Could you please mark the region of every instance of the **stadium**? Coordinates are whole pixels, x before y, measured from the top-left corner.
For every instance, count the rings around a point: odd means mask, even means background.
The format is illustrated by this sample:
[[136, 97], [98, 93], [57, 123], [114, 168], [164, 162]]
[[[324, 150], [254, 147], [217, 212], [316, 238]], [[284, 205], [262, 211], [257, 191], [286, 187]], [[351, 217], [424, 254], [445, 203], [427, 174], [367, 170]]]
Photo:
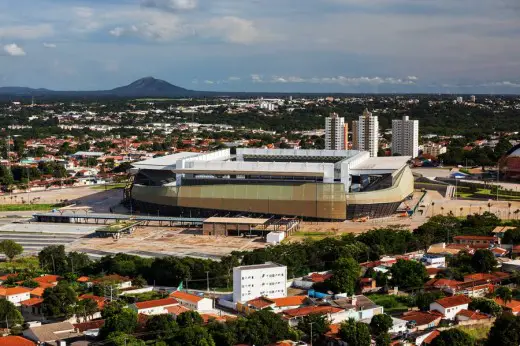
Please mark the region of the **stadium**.
[[414, 179], [407, 163], [411, 158], [402, 156], [371, 158], [368, 152], [348, 150], [242, 149], [238, 148], [235, 155], [228, 149], [205, 153], [179, 153], [134, 163], [132, 168], [133, 182], [126, 193], [133, 209], [152, 215], [177, 215], [195, 217], [203, 217], [232, 215], [296, 217], [315, 220], [342, 220], [362, 217], [377, 218], [393, 215], [400, 205], [414, 190]]
[[502, 158], [499, 163], [500, 167], [500, 170], [506, 180], [520, 180], [520, 145], [516, 145], [505, 154]]

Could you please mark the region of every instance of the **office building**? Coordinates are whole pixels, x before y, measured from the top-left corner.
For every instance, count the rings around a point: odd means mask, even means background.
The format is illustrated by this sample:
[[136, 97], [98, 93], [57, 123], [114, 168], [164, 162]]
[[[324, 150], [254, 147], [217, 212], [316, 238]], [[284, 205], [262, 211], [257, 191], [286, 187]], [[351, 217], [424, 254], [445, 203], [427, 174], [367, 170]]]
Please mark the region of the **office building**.
[[233, 270], [233, 302], [246, 302], [252, 299], [260, 297], [279, 298], [287, 296], [287, 267], [285, 266], [270, 262], [264, 264], [234, 267]]
[[[372, 218], [391, 216], [398, 207], [414, 190], [413, 176], [407, 164], [410, 157], [406, 156], [371, 158], [368, 152], [349, 150], [258, 149], [237, 148], [235, 156], [227, 149], [205, 153], [183, 152], [134, 163], [131, 172], [134, 176], [132, 185], [125, 189], [126, 199], [132, 202], [133, 209], [146, 214], [201, 217], [247, 215], [255, 217], [280, 216], [327, 220], [343, 220], [366, 216]], [[213, 233], [213, 229], [204, 230]]]
[[378, 117], [372, 115], [372, 113], [367, 110], [365, 110], [362, 116], [359, 117], [359, 120], [353, 122], [353, 149], [370, 152], [370, 157], [377, 157], [378, 153], [379, 145], [379, 128]]
[[418, 156], [419, 152], [419, 120], [410, 120], [408, 116], [403, 116], [402, 120], [392, 120], [392, 155], [397, 155], [410, 156], [414, 158]]
[[344, 118], [340, 117], [334, 112], [331, 116], [326, 118], [325, 125], [325, 150], [344, 150], [348, 148], [347, 142], [348, 140], [348, 125], [344, 123]]
[[435, 158], [447, 152], [447, 147], [440, 144], [430, 142], [423, 145], [423, 155], [429, 155]]

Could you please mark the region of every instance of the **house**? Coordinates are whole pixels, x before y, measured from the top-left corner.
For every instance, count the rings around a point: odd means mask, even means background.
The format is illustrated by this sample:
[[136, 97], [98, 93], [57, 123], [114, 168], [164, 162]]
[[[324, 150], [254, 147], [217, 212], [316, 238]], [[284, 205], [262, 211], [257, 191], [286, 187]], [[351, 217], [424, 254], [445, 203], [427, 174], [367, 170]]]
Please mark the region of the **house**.
[[332, 323], [339, 323], [349, 319], [348, 312], [341, 308], [325, 305], [320, 306], [310, 306], [293, 309], [286, 310], [281, 313], [284, 319], [288, 320], [289, 325], [292, 327], [296, 326], [301, 319], [306, 316], [314, 314], [319, 315], [326, 315]]
[[348, 312], [348, 318], [351, 318], [357, 321], [365, 319], [371, 319], [375, 315], [380, 314], [384, 312], [384, 308], [376, 304], [367, 297], [363, 295], [354, 295], [350, 297], [341, 298], [333, 300], [329, 303], [331, 307], [336, 307], [341, 308]]
[[175, 306], [165, 307], [166, 313], [170, 314], [175, 318], [181, 314], [188, 311], [192, 311], [191, 310], [183, 306], [179, 305], [173, 305]]
[[392, 326], [388, 331], [388, 333], [393, 334], [401, 334], [406, 333], [408, 329], [407, 324], [408, 326], [408, 321], [401, 319], [393, 317], [391, 317], [393, 322]]
[[79, 323], [73, 324], [73, 325], [76, 329], [78, 331], [84, 334], [85, 336], [94, 338], [98, 337], [100, 329], [104, 326], [106, 320], [100, 319], [96, 320], [95, 320]]
[[0, 337], [0, 346], [33, 346], [37, 345], [34, 342], [22, 337], [18, 336], [2, 336], [4, 337]]
[[509, 311], [514, 315], [516, 316], [520, 315], [520, 301], [518, 300], [514, 300], [514, 299], [506, 303], [500, 298], [499, 299], [498, 297], [494, 299], [495, 302], [501, 306], [504, 310]]
[[21, 302], [29, 299], [31, 290], [24, 287], [16, 286], [18, 287], [13, 287], [9, 288], [0, 286], [0, 298], [6, 299], [8, 301], [12, 303], [16, 306], [20, 306]]
[[436, 330], [432, 330], [434, 331], [429, 331], [425, 333], [421, 336], [415, 339], [415, 344], [418, 345], [430, 345], [433, 341], [436, 338], [440, 335], [440, 331]]
[[467, 309], [471, 299], [464, 295], [454, 295], [456, 296], [447, 297], [439, 299], [434, 302], [430, 304], [430, 310], [437, 311], [444, 315], [445, 319], [454, 320], [456, 315], [462, 310]]
[[516, 227], [510, 226], [498, 226], [494, 228], [492, 232], [495, 236], [500, 238], [501, 239], [502, 239], [507, 231], [510, 230], [516, 229]]
[[128, 307], [135, 311], [139, 314], [150, 315], [154, 315], [165, 314], [169, 312], [165, 309], [173, 306], [180, 305], [176, 299], [169, 297], [171, 298], [166, 298], [135, 303]]
[[372, 278], [361, 278], [359, 281], [359, 285], [362, 293], [377, 291], [379, 288], [377, 287], [376, 280]]
[[481, 313], [477, 311], [463, 309], [463, 310], [459, 311], [456, 316], [456, 320], [459, 322], [471, 321], [486, 320], [490, 319], [493, 317], [492, 316], [485, 314]]
[[202, 311], [209, 311], [213, 309], [213, 300], [184, 292], [182, 291], [175, 291], [169, 295], [174, 298], [178, 301], [179, 305], [183, 306], [191, 310]]
[[441, 268], [446, 266], [446, 257], [444, 256], [439, 255], [425, 254], [422, 259], [421, 257], [421, 262], [428, 268]]
[[412, 331], [420, 331], [432, 328], [438, 326], [443, 316], [442, 314], [435, 311], [424, 312], [420, 311], [409, 311], [411, 312], [406, 312], [399, 318], [408, 322], [407, 327]]
[[292, 296], [288, 297], [276, 298], [271, 298], [261, 297], [253, 299], [249, 301], [244, 304], [237, 304], [237, 310], [247, 313], [257, 310], [267, 309], [271, 309], [276, 312], [292, 309], [298, 308], [304, 306], [308, 300], [309, 300], [307, 296]]
[[8, 274], [0, 276], [0, 285], [5, 281], [11, 278], [16, 278], [18, 275], [18, 273], [10, 273], [12, 274]]
[[80, 337], [82, 336], [82, 333], [76, 331], [75, 327], [69, 322], [58, 322], [29, 328], [23, 331], [23, 336], [39, 344], [52, 343], [59, 341], [64, 341]]
[[79, 295], [78, 300], [90, 299], [96, 302], [97, 306], [98, 306], [98, 310], [102, 310], [104, 307], [107, 300], [106, 298], [98, 296], [96, 296], [92, 294], [84, 294], [80, 296]]
[[495, 236], [483, 236], [463, 235], [453, 237], [455, 244], [468, 245], [475, 248], [488, 248], [493, 245], [497, 244], [500, 245], [500, 238]]
[[324, 336], [327, 342], [326, 344], [329, 346], [348, 346], [348, 344], [340, 338], [339, 333], [341, 325], [339, 324], [331, 324], [329, 328], [329, 330]]
[[62, 279], [60, 276], [56, 275], [42, 275], [44, 276], [37, 277], [32, 280], [36, 282], [40, 285], [40, 287], [46, 288], [55, 286], [59, 283], [57, 282]]
[[43, 299], [41, 298], [30, 298], [30, 299], [20, 302], [21, 312], [25, 320], [33, 320], [38, 319], [42, 317], [42, 307]]

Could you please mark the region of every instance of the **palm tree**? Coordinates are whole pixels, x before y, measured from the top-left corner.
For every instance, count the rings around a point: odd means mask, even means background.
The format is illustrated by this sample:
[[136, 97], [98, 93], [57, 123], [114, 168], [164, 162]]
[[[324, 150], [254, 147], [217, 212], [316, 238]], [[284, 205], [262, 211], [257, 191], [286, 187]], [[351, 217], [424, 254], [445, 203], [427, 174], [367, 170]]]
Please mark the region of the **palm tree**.
[[460, 207], [460, 215], [458, 216], [462, 216], [463, 208], [464, 207]]
[[444, 207], [441, 206], [441, 215], [443, 215]]
[[482, 214], [482, 206], [480, 206], [479, 209], [479, 214]]
[[510, 217], [511, 215], [511, 208], [512, 204], [510, 201], [508, 204], [508, 219], [512, 218]]
[[489, 209], [489, 212], [491, 212], [491, 207], [492, 205], [489, 201], [487, 205]]
[[520, 209], [516, 209], [514, 213], [516, 216], [517, 221], [518, 219], [518, 214], [520, 213]]
[[432, 215], [431, 215], [433, 218], [434, 214], [434, 210], [435, 202], [433, 202], [431, 203], [432, 207]]

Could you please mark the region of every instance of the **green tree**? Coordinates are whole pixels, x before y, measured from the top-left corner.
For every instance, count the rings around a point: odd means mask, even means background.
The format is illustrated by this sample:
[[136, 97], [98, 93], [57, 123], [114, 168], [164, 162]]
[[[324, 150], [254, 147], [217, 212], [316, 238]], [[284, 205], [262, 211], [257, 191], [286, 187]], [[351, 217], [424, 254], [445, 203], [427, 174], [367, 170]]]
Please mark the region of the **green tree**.
[[485, 298], [472, 298], [472, 300], [469, 304], [469, 309], [474, 310], [478, 310], [484, 313], [489, 314], [495, 316], [499, 316], [502, 312], [502, 307], [499, 305], [493, 300]]
[[14, 257], [20, 255], [23, 251], [23, 247], [19, 244], [12, 240], [4, 240], [0, 242], [0, 253], [3, 253], [10, 260], [8, 261], [12, 261]]
[[23, 324], [24, 320], [21, 313], [14, 304], [9, 301], [5, 299], [0, 299], [0, 323], [7, 327], [6, 322], [7, 321], [9, 322], [9, 326], [19, 325]]
[[209, 333], [212, 337], [216, 345], [221, 346], [233, 346], [237, 344], [237, 338], [233, 326], [236, 324], [232, 323], [223, 323], [216, 321], [209, 321], [206, 327]]
[[475, 343], [474, 339], [468, 334], [461, 330], [456, 328], [447, 330], [441, 331], [441, 333], [432, 341], [431, 346], [473, 346]]
[[72, 308], [78, 302], [76, 293], [72, 287], [65, 281], [60, 281], [57, 286], [51, 288], [47, 288], [43, 294], [43, 298], [42, 309], [45, 316], [54, 317], [68, 317], [72, 316], [73, 312]]
[[392, 276], [392, 281], [394, 285], [399, 287], [403, 289], [414, 288], [422, 288], [424, 283], [428, 277], [425, 267], [421, 263], [411, 260], [405, 260], [399, 259], [390, 269]]
[[174, 337], [177, 332], [179, 331], [179, 327], [172, 315], [166, 314], [151, 316], [148, 320], [146, 324], [146, 331], [155, 333], [155, 337], [162, 339], [168, 339]]
[[40, 267], [44, 270], [49, 271], [53, 273], [58, 275], [62, 275], [68, 272], [69, 265], [67, 256], [65, 252], [65, 248], [64, 245], [52, 245], [44, 248], [39, 252], [38, 256]]
[[445, 296], [442, 292], [420, 292], [415, 295], [415, 305], [417, 305], [421, 311], [428, 311], [430, 307], [430, 304], [439, 299]]
[[39, 283], [31, 279], [26, 279], [28, 280], [24, 280], [21, 286], [28, 288], [34, 288], [39, 287]]
[[393, 324], [393, 320], [392, 319], [389, 315], [385, 314], [380, 314], [373, 316], [370, 325], [371, 334], [376, 336], [382, 334], [386, 334]]
[[349, 345], [364, 346], [369, 346], [371, 343], [371, 337], [368, 325], [361, 322], [357, 322], [352, 319], [341, 323], [339, 333], [340, 338], [344, 341]]
[[117, 346], [144, 346], [145, 342], [136, 338], [133, 336], [123, 332], [115, 332], [111, 333], [107, 336], [106, 341], [110, 341], [110, 345]]
[[108, 319], [108, 318], [116, 315], [122, 312], [124, 305], [122, 302], [118, 301], [113, 301], [106, 304], [101, 312], [102, 318], [104, 319]]
[[67, 261], [68, 267], [72, 273], [83, 273], [88, 269], [91, 264], [91, 261], [87, 254], [73, 251], [73, 252], [68, 253], [67, 257]]
[[186, 327], [196, 325], [202, 325], [204, 321], [203, 320], [203, 319], [197, 311], [190, 310], [182, 313], [178, 315], [176, 320], [178, 325], [181, 327]]
[[132, 284], [134, 287], [141, 288], [145, 287], [148, 284], [147, 281], [140, 275], [133, 279], [132, 280]]
[[476, 272], [482, 273], [486, 273], [491, 272], [496, 270], [497, 262], [495, 257], [492, 252], [486, 249], [478, 249], [474, 254], [471, 261], [471, 265]]
[[114, 332], [120, 332], [129, 334], [133, 333], [136, 328], [138, 324], [137, 317], [137, 313], [133, 310], [125, 308], [118, 313], [107, 318], [104, 325], [100, 330], [100, 334], [103, 338]]
[[303, 332], [307, 335], [310, 341], [311, 335], [311, 327], [312, 329], [312, 341], [314, 344], [323, 339], [324, 335], [330, 330], [330, 320], [324, 315], [314, 314], [310, 314], [301, 319], [298, 324], [297, 328]]
[[512, 291], [509, 287], [503, 286], [499, 286], [495, 291], [496, 296], [500, 298], [507, 304], [507, 303], [512, 301], [513, 295], [512, 296]]
[[248, 343], [258, 345], [264, 345], [288, 338], [291, 335], [288, 323], [277, 314], [270, 310], [261, 310], [250, 314], [247, 318], [244, 329], [245, 342]]
[[0, 166], [0, 185], [8, 186], [14, 184], [15, 181], [11, 170], [9, 167], [5, 166]]
[[518, 346], [520, 343], [520, 317], [513, 315], [509, 313], [505, 313], [498, 317], [493, 326], [490, 330], [486, 344], [488, 346], [493, 346], [497, 345], [504, 346]]
[[520, 229], [518, 228], [514, 228], [516, 229], [511, 229], [506, 231], [502, 240], [502, 243], [505, 244], [520, 244]]
[[360, 276], [361, 268], [359, 264], [355, 259], [351, 258], [341, 258], [334, 264], [332, 272], [332, 277], [326, 280], [324, 284], [332, 291], [338, 293], [346, 293], [350, 295], [354, 294], [355, 292], [357, 280], [358, 280]]
[[74, 307], [73, 309], [76, 316], [79, 317], [79, 316], [83, 317], [83, 321], [86, 321], [93, 315], [98, 311], [98, 306], [96, 302], [92, 299], [88, 298], [90, 299], [83, 299], [78, 302]]
[[216, 346], [215, 342], [211, 336], [205, 328], [199, 325], [191, 325], [181, 329], [179, 333], [175, 337], [170, 345], [181, 346], [187, 345], [198, 346]]

